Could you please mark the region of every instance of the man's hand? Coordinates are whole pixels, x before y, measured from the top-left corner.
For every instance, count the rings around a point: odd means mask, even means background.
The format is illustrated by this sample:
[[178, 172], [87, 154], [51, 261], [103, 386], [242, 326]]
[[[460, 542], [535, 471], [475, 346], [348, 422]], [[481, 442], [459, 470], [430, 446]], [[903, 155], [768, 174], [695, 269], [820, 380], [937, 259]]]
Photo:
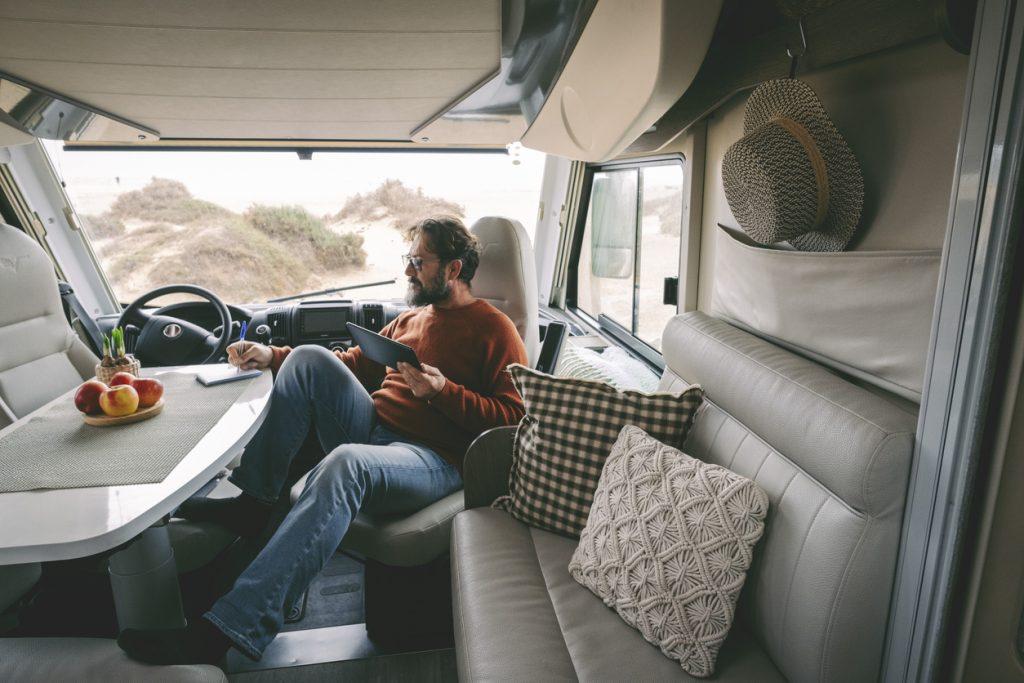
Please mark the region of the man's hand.
[[421, 363], [422, 372], [406, 362], [399, 362], [397, 368], [407, 382], [415, 397], [427, 400], [431, 399], [442, 391], [447, 380], [436, 367]]
[[273, 359], [273, 351], [267, 346], [253, 342], [239, 341], [227, 346], [228, 360], [230, 364], [244, 370], [253, 369], [264, 369], [270, 366]]

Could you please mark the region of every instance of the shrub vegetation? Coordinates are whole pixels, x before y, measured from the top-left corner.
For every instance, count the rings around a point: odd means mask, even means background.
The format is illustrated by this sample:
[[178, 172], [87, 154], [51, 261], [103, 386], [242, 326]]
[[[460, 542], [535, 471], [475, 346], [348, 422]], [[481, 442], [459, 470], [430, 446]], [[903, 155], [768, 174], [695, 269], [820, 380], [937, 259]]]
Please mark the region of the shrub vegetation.
[[121, 195], [116, 199], [108, 213], [111, 217], [122, 220], [129, 219], [156, 221], [179, 224], [185, 224], [230, 216], [231, 212], [213, 203], [193, 197], [185, 185], [178, 181], [160, 178], [153, 178], [148, 185], [139, 190], [130, 191]]
[[682, 199], [677, 195], [671, 194], [658, 198], [645, 200], [645, 213], [654, 213], [659, 216], [660, 224], [659, 232], [663, 234], [677, 236], [681, 235], [682, 209]]
[[331, 269], [352, 266], [363, 267], [367, 253], [362, 249], [363, 237], [353, 233], [338, 234], [327, 229], [323, 220], [314, 216], [301, 206], [275, 206], [253, 205], [244, 214], [245, 221], [255, 229], [288, 249], [301, 259], [313, 259], [322, 266]]
[[329, 219], [337, 221], [349, 219], [368, 221], [390, 218], [393, 227], [404, 231], [418, 221], [430, 215], [443, 214], [453, 215], [460, 218], [465, 218], [465, 210], [463, 206], [451, 201], [425, 195], [420, 187], [413, 190], [397, 179], [388, 179], [375, 189], [365, 194], [356, 194], [349, 198], [339, 212]]
[[109, 212], [99, 215], [81, 215], [81, 219], [84, 227], [88, 235], [94, 239], [100, 240], [118, 236], [125, 232], [125, 226], [122, 221], [114, 217]]
[[97, 245], [105, 270], [123, 297], [132, 299], [153, 286], [175, 282], [189, 282], [210, 289], [228, 301], [247, 302], [305, 289], [317, 277], [333, 277], [352, 267], [362, 267], [366, 261], [362, 236], [351, 233], [337, 234], [326, 227], [324, 221], [298, 206], [251, 206], [242, 216], [211, 202], [194, 198], [183, 183], [157, 177], [141, 189], [121, 194], [106, 213], [82, 217], [85, 228]]

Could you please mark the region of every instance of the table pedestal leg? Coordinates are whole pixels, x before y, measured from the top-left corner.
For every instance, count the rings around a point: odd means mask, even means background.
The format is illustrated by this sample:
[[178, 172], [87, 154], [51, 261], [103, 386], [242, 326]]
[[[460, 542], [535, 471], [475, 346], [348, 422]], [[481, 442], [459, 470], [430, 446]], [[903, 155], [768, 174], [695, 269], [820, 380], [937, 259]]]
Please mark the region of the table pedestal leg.
[[166, 524], [149, 528], [134, 540], [124, 549], [110, 556], [108, 565], [119, 629], [165, 629], [183, 627], [185, 622], [175, 560]]

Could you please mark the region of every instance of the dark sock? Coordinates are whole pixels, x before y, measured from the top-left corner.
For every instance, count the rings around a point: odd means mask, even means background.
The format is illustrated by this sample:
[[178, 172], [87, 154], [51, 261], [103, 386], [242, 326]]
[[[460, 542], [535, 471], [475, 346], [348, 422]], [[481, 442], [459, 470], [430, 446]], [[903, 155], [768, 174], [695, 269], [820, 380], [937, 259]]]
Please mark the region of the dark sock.
[[233, 643], [226, 635], [210, 622], [199, 617], [184, 628], [174, 629], [126, 629], [122, 631], [117, 640], [119, 647], [133, 659], [151, 664], [169, 665], [174, 664], [219, 664]]
[[178, 509], [176, 515], [185, 519], [198, 522], [214, 522], [241, 536], [250, 537], [257, 536], [266, 526], [272, 510], [271, 506], [243, 492], [238, 497], [217, 499], [201, 497], [187, 499]]

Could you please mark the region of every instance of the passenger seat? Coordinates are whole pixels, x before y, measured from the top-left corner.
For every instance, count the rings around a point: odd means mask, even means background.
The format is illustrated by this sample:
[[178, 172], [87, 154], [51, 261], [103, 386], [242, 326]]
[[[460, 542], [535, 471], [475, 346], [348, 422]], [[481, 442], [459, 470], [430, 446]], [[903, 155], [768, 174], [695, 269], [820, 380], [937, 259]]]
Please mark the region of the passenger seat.
[[[420, 629], [417, 617], [409, 614], [411, 609], [426, 622], [448, 618], [448, 555], [452, 519], [465, 508], [461, 490], [407, 516], [374, 518], [362, 512], [354, 518], [340, 547], [368, 557], [365, 600], [367, 629], [372, 636], [398, 633], [403, 630], [411, 637], [432, 633], [441, 625], [426, 623]], [[534, 255], [529, 237], [519, 221], [490, 215], [476, 221], [470, 230], [480, 242], [480, 264], [471, 285], [474, 296], [488, 301], [511, 318], [523, 339], [531, 366], [537, 361], [540, 350], [537, 284]], [[304, 475], [292, 488], [291, 497], [294, 503], [306, 483]]]
[[[0, 289], [4, 294], [0, 304], [0, 428], [32, 412], [92, 376], [98, 359], [78, 337], [65, 319], [53, 265], [41, 247], [27, 235], [12, 226], [0, 223], [0, 254], [4, 255], [4, 263], [0, 263]], [[179, 571], [187, 571], [207, 565], [235, 539], [221, 528], [176, 520], [168, 528]], [[106, 572], [106, 563], [101, 560], [98, 571]]]

